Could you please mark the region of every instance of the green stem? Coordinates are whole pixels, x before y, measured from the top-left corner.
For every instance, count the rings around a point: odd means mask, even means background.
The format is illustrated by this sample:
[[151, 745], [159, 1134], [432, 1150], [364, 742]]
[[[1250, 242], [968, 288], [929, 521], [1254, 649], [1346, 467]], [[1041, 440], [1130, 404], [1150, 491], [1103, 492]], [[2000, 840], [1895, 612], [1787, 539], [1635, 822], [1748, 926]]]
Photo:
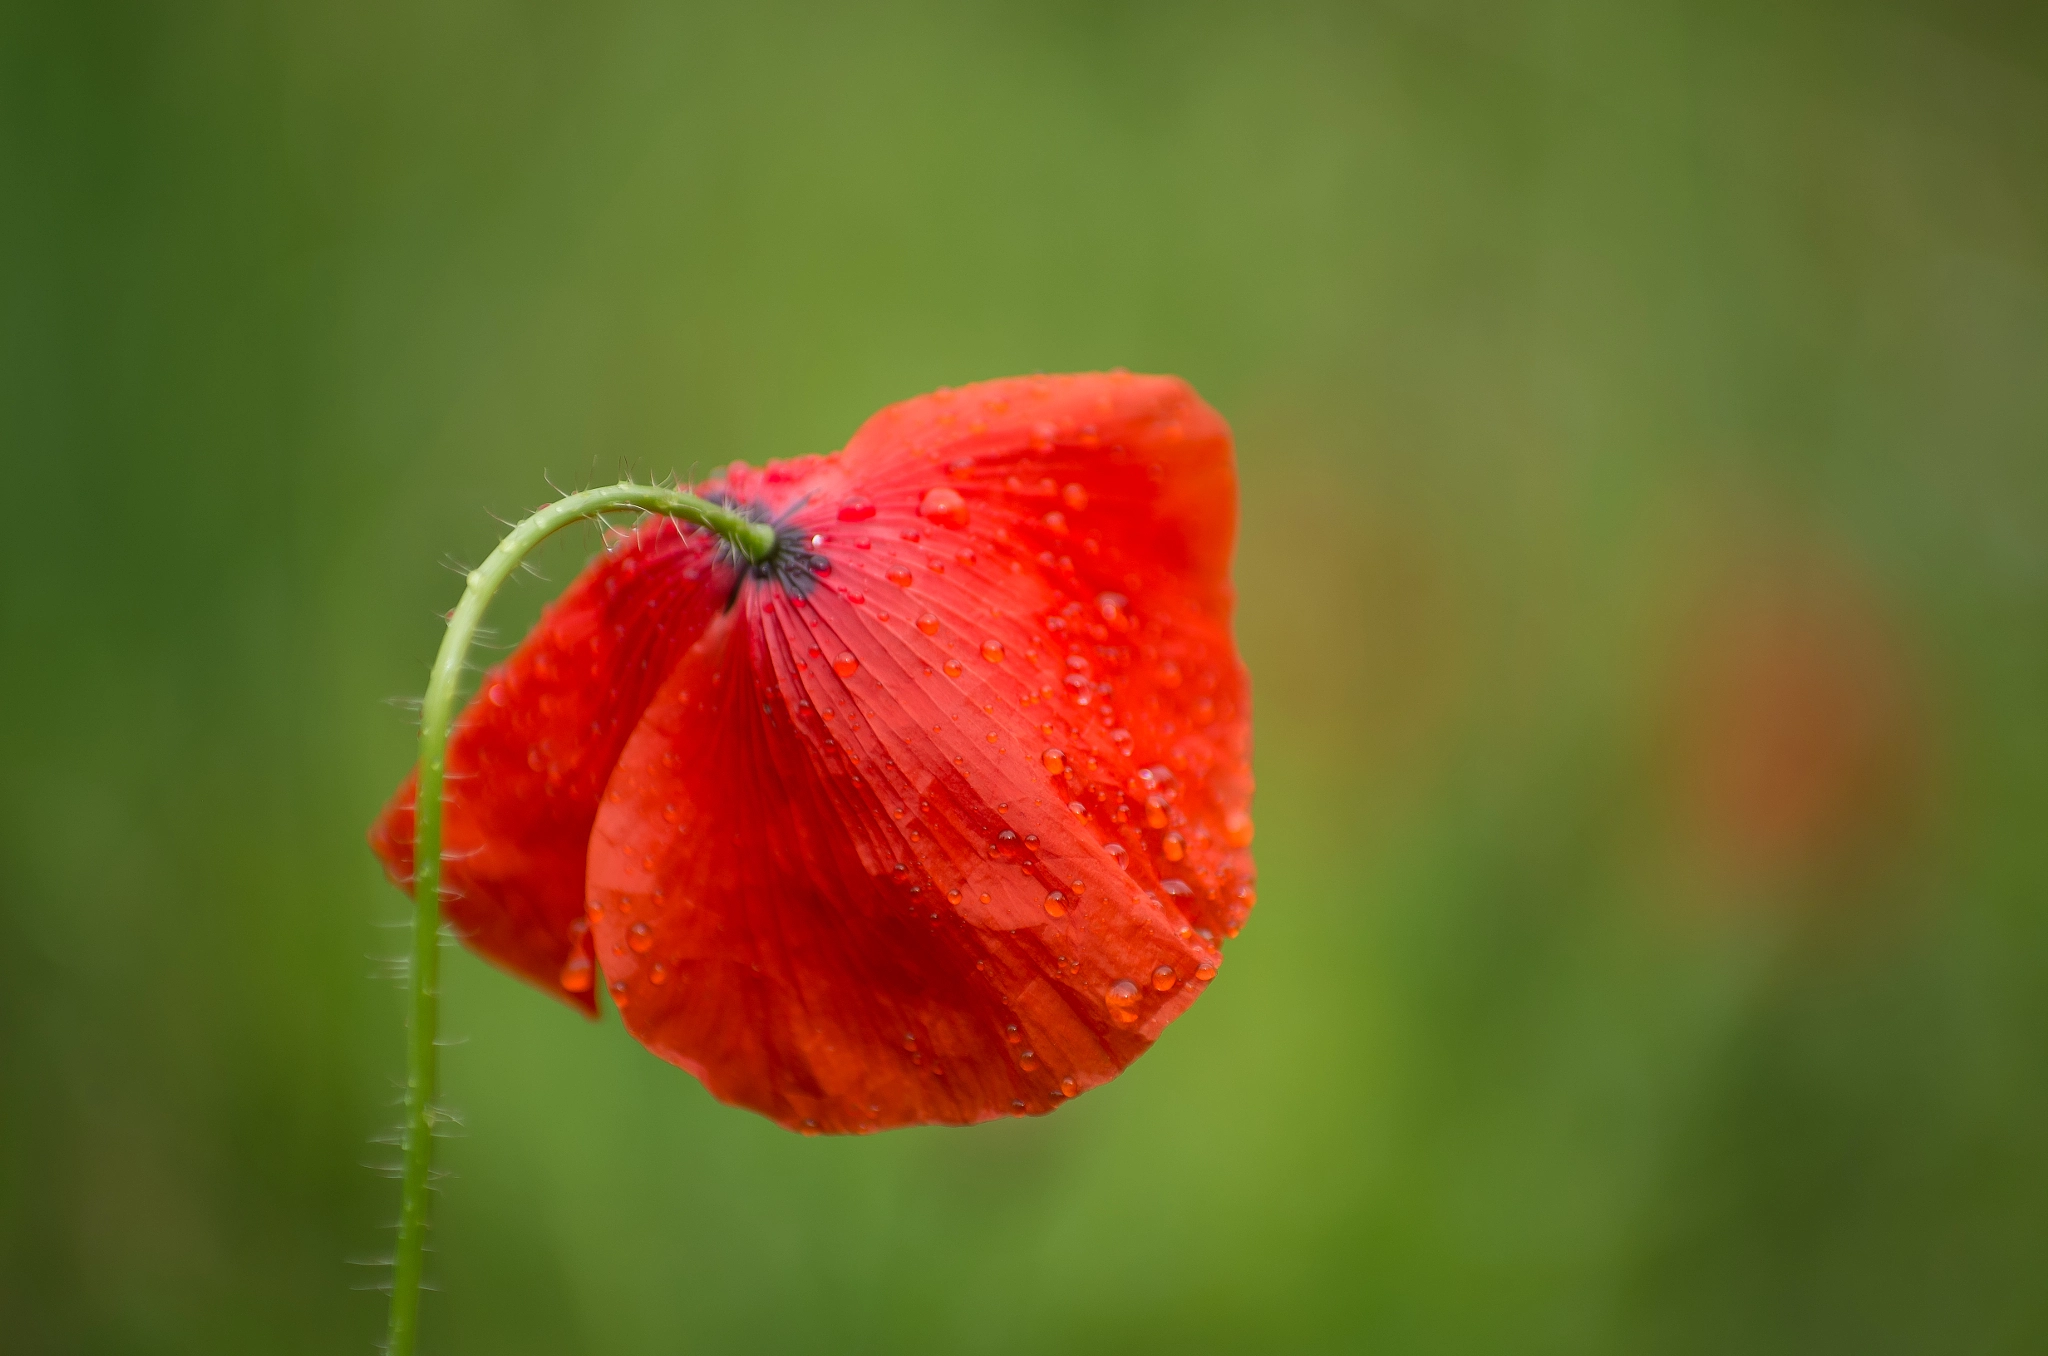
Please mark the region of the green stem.
[[624, 483], [573, 495], [544, 508], [519, 524], [468, 578], [464, 595], [453, 613], [433, 667], [421, 714], [414, 839], [414, 910], [410, 980], [402, 1193], [386, 1349], [392, 1356], [412, 1356], [416, 1343], [424, 1253], [435, 1108], [443, 796], [446, 749], [467, 654], [484, 610], [502, 583], [534, 547], [565, 525], [613, 511], [635, 509], [696, 524], [726, 539], [749, 561], [762, 562], [777, 549], [774, 528], [682, 491]]

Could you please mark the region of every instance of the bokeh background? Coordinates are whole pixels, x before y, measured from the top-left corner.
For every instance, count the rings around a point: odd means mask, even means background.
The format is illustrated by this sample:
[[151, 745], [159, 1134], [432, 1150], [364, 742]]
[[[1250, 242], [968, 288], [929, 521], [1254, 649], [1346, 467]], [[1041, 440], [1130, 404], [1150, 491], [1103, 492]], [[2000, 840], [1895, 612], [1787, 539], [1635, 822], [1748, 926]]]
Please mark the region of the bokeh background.
[[[1237, 427], [1243, 479], [1240, 637], [1257, 689], [1261, 904], [1215, 990], [1121, 1080], [1044, 1121], [816, 1142], [721, 1106], [606, 1022], [589, 1026], [464, 954], [448, 962], [446, 1090], [468, 1133], [447, 1143], [426, 1338], [430, 1352], [2040, 1352], [2048, 1342], [2048, 8], [1928, 0], [904, 4], [50, 3], [0, 6], [0, 1345], [13, 1352], [365, 1352], [377, 1338], [395, 1186], [375, 1174], [400, 1069], [399, 896], [381, 881], [361, 834], [411, 756], [409, 712], [466, 562], [552, 489], [834, 448], [881, 403], [982, 376], [1118, 366], [1185, 374]], [[495, 614], [514, 637], [596, 541], [567, 541]]]

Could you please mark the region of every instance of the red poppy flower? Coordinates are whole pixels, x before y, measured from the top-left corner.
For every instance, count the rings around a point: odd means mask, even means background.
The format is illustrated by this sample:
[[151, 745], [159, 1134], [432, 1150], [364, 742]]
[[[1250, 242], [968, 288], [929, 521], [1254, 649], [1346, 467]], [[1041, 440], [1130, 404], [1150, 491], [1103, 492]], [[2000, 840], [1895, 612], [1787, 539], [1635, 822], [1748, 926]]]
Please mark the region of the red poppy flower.
[[[1236, 484], [1227, 425], [1180, 380], [1119, 374], [1013, 379], [932, 394], [881, 411], [839, 453], [752, 468], [739, 463], [701, 489], [776, 523], [781, 547], [766, 566], [746, 566], [707, 533], [655, 518], [617, 539], [566, 592], [462, 715], [448, 753], [446, 913], [477, 952], [589, 1013], [603, 981], [635, 1037], [727, 1099], [799, 1129], [844, 1132], [1042, 1112], [1122, 1071], [1204, 988], [1252, 904], [1248, 691], [1229, 627]], [[405, 784], [371, 832], [394, 881], [411, 875], [412, 786]]]

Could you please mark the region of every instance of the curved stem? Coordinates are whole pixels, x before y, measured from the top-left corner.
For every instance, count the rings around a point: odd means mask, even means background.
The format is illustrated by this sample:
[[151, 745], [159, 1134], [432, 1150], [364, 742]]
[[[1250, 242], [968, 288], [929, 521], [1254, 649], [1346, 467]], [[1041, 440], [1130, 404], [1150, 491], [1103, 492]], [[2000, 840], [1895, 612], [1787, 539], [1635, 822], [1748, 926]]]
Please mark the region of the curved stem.
[[414, 839], [414, 912], [411, 950], [402, 1193], [386, 1349], [393, 1356], [411, 1356], [415, 1349], [423, 1265], [435, 1108], [442, 830], [446, 748], [453, 723], [461, 673], [482, 614], [499, 587], [532, 549], [562, 527], [612, 510], [637, 509], [689, 522], [720, 535], [750, 562], [763, 562], [777, 549], [775, 530], [736, 511], [677, 490], [624, 483], [577, 494], [543, 508], [519, 524], [469, 577], [463, 597], [451, 616], [431, 674], [421, 714]]

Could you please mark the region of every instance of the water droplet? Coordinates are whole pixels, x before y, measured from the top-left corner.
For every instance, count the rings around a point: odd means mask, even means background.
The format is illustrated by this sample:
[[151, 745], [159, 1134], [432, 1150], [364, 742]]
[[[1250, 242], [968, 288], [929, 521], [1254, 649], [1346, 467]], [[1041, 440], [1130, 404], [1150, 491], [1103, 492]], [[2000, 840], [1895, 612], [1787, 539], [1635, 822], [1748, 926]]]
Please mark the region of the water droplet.
[[1078, 1094], [1078, 1087], [1075, 1079], [1070, 1076], [1061, 1078], [1060, 1091], [1064, 1097], [1071, 1098]]
[[969, 517], [966, 502], [958, 492], [948, 487], [940, 486], [927, 491], [920, 505], [920, 512], [922, 516], [940, 526], [957, 529], [966, 527]]
[[1067, 807], [1070, 812], [1078, 816], [1085, 816], [1086, 812], [1086, 806], [1079, 800], [1067, 802]]
[[1021, 1034], [1016, 1024], [1008, 1024], [1005, 1028], [1005, 1038], [1008, 1043], [1017, 1044], [1021, 1041]]
[[939, 629], [940, 625], [939, 619], [931, 612], [925, 612], [918, 616], [915, 623], [918, 630], [928, 636], [935, 635]]
[[622, 979], [611, 981], [609, 988], [615, 1006], [621, 1009], [628, 1007], [628, 998], [626, 982]]
[[1206, 982], [1214, 978], [1216, 971], [1214, 964], [1204, 963], [1197, 967], [1195, 976], [1198, 981]]
[[893, 566], [886, 573], [887, 580], [900, 587], [909, 588], [913, 580], [913, 575], [908, 569], [900, 566]]
[[628, 943], [631, 950], [637, 954], [645, 954], [653, 945], [651, 930], [646, 922], [635, 922], [629, 930]]
[[850, 652], [843, 651], [832, 661], [832, 667], [835, 673], [842, 678], [851, 678], [858, 670], [860, 661]]
[[972, 476], [974, 469], [973, 461], [966, 459], [960, 459], [947, 464], [946, 471], [949, 476], [956, 479], [965, 479]]
[[1005, 829], [998, 833], [994, 842], [990, 843], [988, 851], [992, 859], [1012, 864], [1022, 859], [1023, 852], [1017, 835], [1013, 830]]
[[651, 982], [657, 986], [666, 984], [670, 973], [664, 964], [657, 963], [652, 967], [649, 977]]
[[1152, 977], [1152, 985], [1155, 990], [1163, 992], [1171, 990], [1176, 982], [1176, 974], [1171, 966], [1161, 965], [1154, 970]]
[[1169, 689], [1178, 687], [1183, 679], [1178, 665], [1172, 661], [1165, 661], [1157, 671], [1157, 680], [1161, 686]]
[[949, 659], [943, 662], [942, 668], [946, 676], [954, 678], [961, 676], [963, 667], [957, 660]]
[[1027, 1049], [1020, 1052], [1019, 1057], [1020, 1066], [1027, 1071], [1033, 1071], [1037, 1069], [1038, 1061], [1034, 1051]]
[[1163, 878], [1160, 883], [1166, 894], [1177, 897], [1189, 897], [1193, 896], [1193, 890], [1186, 882], [1176, 878]]
[[853, 522], [865, 520], [874, 517], [876, 510], [874, 504], [864, 496], [854, 495], [844, 500], [838, 510], [837, 516], [842, 521]]
[[1004, 661], [1004, 648], [998, 640], [988, 639], [983, 642], [981, 648], [981, 655], [988, 663], [999, 664]]
[[1121, 868], [1128, 870], [1128, 853], [1121, 844], [1111, 843], [1105, 846], [1105, 850]]
[[1167, 824], [1166, 803], [1163, 797], [1156, 794], [1147, 796], [1145, 801], [1147, 826], [1154, 828], [1164, 828]]
[[1055, 776], [1059, 775], [1064, 771], [1065, 763], [1065, 757], [1062, 750], [1055, 748], [1047, 748], [1041, 755], [1042, 761], [1048, 773]]
[[1247, 847], [1253, 840], [1254, 830], [1252, 819], [1247, 813], [1241, 810], [1232, 810], [1225, 815], [1223, 823], [1226, 841], [1233, 847]]
[[1087, 507], [1088, 495], [1085, 487], [1077, 483], [1069, 483], [1063, 488], [1062, 497], [1067, 508], [1079, 512]]
[[1068, 527], [1064, 514], [1056, 510], [1045, 514], [1043, 520], [1047, 528], [1057, 535], [1066, 535]]
[[583, 954], [572, 954], [564, 965], [559, 976], [559, 983], [565, 991], [578, 994], [588, 992], [592, 986], [592, 960]]
[[953, 903], [958, 903], [961, 898], [961, 891], [956, 888], [948, 890], [948, 900]]
[[1055, 890], [1048, 893], [1045, 898], [1044, 907], [1047, 914], [1055, 918], [1064, 917], [1067, 913], [1065, 896], [1061, 891]]
[[1178, 832], [1170, 831], [1162, 838], [1162, 853], [1170, 861], [1177, 862], [1183, 860], [1186, 854], [1185, 840]]
[[823, 556], [813, 556], [808, 564], [814, 573], [822, 576], [830, 574], [833, 567], [830, 559]]
[[496, 706], [503, 707], [507, 705], [510, 699], [510, 691], [506, 683], [498, 682], [490, 685], [489, 690], [489, 700]]
[[1131, 980], [1123, 979], [1117, 981], [1108, 988], [1105, 995], [1105, 1002], [1113, 1009], [1130, 1009], [1138, 1003], [1140, 996], [1139, 987]]
[[997, 743], [999, 738], [998, 732], [991, 731], [986, 734], [986, 741], [991, 744]]

